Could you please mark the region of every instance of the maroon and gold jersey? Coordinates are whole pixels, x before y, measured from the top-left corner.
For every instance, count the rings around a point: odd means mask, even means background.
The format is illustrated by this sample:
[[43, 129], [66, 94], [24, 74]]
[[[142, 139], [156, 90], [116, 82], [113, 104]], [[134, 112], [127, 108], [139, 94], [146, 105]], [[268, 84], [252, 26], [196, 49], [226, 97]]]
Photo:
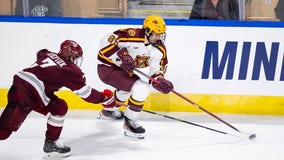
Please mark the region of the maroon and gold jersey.
[[166, 49], [165, 45], [163, 44], [159, 46], [145, 45], [145, 30], [138, 28], [128, 28], [124, 29], [120, 29], [106, 36], [101, 40], [100, 45], [101, 50], [99, 52], [98, 57], [99, 63], [110, 65], [119, 65], [115, 62], [118, 58], [116, 52], [122, 48], [126, 48], [131, 56], [135, 62], [135, 68], [144, 68], [149, 67], [149, 76], [156, 74], [163, 74], [166, 72], [166, 68], [168, 63]]
[[[46, 106], [50, 102], [50, 98], [54, 95], [54, 92], [59, 90], [60, 88], [65, 87], [71, 90], [86, 101], [96, 103], [100, 102], [105, 97], [100, 92], [92, 88], [86, 84], [86, 80], [83, 73], [80, 68], [70, 61], [61, 58], [55, 53], [49, 51], [45, 49], [38, 51], [37, 57], [37, 61], [30, 67], [23, 70], [19, 72], [15, 75], [15, 80], [19, 79], [25, 82], [26, 87], [28, 87], [30, 91], [39, 97], [42, 103]], [[14, 81], [15, 84], [19, 81]]]

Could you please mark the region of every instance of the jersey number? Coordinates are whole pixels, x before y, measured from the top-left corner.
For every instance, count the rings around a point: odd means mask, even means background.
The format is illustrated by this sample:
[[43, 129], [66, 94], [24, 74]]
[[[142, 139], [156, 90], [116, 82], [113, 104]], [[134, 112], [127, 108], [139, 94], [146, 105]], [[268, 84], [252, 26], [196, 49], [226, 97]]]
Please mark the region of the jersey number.
[[107, 40], [108, 40], [108, 42], [112, 44], [117, 45], [119, 41], [120, 40], [113, 35], [112, 35], [110, 36], [109, 36]]
[[56, 66], [57, 65], [54, 61], [49, 58], [44, 59], [43, 62], [42, 60], [43, 64], [39, 65], [43, 68], [51, 66]]

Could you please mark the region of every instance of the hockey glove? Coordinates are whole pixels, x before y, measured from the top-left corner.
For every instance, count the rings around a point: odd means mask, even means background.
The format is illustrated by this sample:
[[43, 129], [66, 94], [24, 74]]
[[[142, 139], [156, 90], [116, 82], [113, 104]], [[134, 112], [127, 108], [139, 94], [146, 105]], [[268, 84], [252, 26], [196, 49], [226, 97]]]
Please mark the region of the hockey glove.
[[113, 108], [116, 104], [116, 102], [112, 91], [107, 89], [106, 89], [102, 92], [101, 92], [104, 96], [105, 94], [105, 97], [102, 103], [103, 107], [106, 108]]
[[162, 93], [165, 93], [166, 94], [170, 92], [173, 88], [173, 84], [169, 81], [162, 77], [159, 77], [155, 80], [157, 81], [153, 81], [152, 84], [153, 87]]
[[129, 54], [126, 48], [123, 48], [117, 52], [117, 54], [121, 61], [120, 67], [124, 70], [129, 73], [132, 72], [133, 72], [134, 68], [135, 68], [134, 64], [134, 60], [133, 59]]

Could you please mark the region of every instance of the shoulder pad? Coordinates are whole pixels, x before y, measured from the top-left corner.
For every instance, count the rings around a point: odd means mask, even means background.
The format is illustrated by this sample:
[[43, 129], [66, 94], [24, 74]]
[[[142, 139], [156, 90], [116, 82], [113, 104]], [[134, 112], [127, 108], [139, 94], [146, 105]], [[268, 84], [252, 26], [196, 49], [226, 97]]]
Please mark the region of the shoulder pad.
[[46, 49], [43, 49], [37, 52], [37, 59], [38, 59], [44, 56], [49, 53], [51, 52]]

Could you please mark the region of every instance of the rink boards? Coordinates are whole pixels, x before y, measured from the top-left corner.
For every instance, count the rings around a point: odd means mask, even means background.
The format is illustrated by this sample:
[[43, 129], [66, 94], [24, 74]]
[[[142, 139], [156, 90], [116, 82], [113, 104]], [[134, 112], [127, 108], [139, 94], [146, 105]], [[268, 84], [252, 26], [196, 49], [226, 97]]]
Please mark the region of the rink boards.
[[[263, 96], [241, 95], [228, 95], [206, 94], [182, 94], [192, 101], [197, 104], [209, 111], [217, 113], [224, 113], [247, 114], [251, 114], [280, 115], [284, 115], [283, 102], [283, 96]], [[171, 112], [203, 112], [193, 105], [183, 99], [172, 93], [165, 95], [158, 93], [151, 93], [147, 99], [145, 103], [144, 109], [149, 110]], [[98, 110], [103, 107], [99, 104], [92, 104], [84, 101], [72, 92], [70, 91], [61, 91], [57, 93], [59, 97], [65, 99], [67, 102], [69, 109], [82, 110]], [[6, 96], [8, 91], [7, 89], [0, 89], [0, 107], [6, 105], [7, 100]], [[125, 107], [121, 107], [122, 111]]]
[[[172, 81], [177, 91], [196, 103], [213, 112], [228, 113], [261, 114], [284, 115], [284, 102], [283, 97], [284, 83], [284, 36], [284, 22], [252, 22], [222, 21], [204, 21], [172, 20], [168, 19], [167, 24], [167, 37], [166, 41], [169, 63], [166, 78]], [[13, 75], [23, 68], [32, 64], [35, 59], [35, 54], [39, 49], [47, 48], [57, 53], [60, 42], [66, 39], [73, 39], [81, 45], [84, 51], [84, 58], [82, 69], [86, 75], [87, 83], [99, 90], [111, 87], [102, 83], [98, 77], [96, 70], [98, 46], [101, 37], [119, 28], [134, 27], [141, 27], [142, 19], [114, 19], [100, 18], [96, 19], [86, 18], [42, 18], [0, 17], [0, 43], [4, 44], [1, 49], [2, 61], [0, 65], [0, 106], [6, 106], [8, 88], [11, 86]], [[153, 90], [146, 101], [144, 108], [161, 111], [181, 111], [196, 112], [201, 111], [172, 92], [166, 96]], [[67, 100], [70, 109], [100, 109], [101, 105], [96, 105], [85, 102], [69, 91], [64, 89], [58, 95]]]

